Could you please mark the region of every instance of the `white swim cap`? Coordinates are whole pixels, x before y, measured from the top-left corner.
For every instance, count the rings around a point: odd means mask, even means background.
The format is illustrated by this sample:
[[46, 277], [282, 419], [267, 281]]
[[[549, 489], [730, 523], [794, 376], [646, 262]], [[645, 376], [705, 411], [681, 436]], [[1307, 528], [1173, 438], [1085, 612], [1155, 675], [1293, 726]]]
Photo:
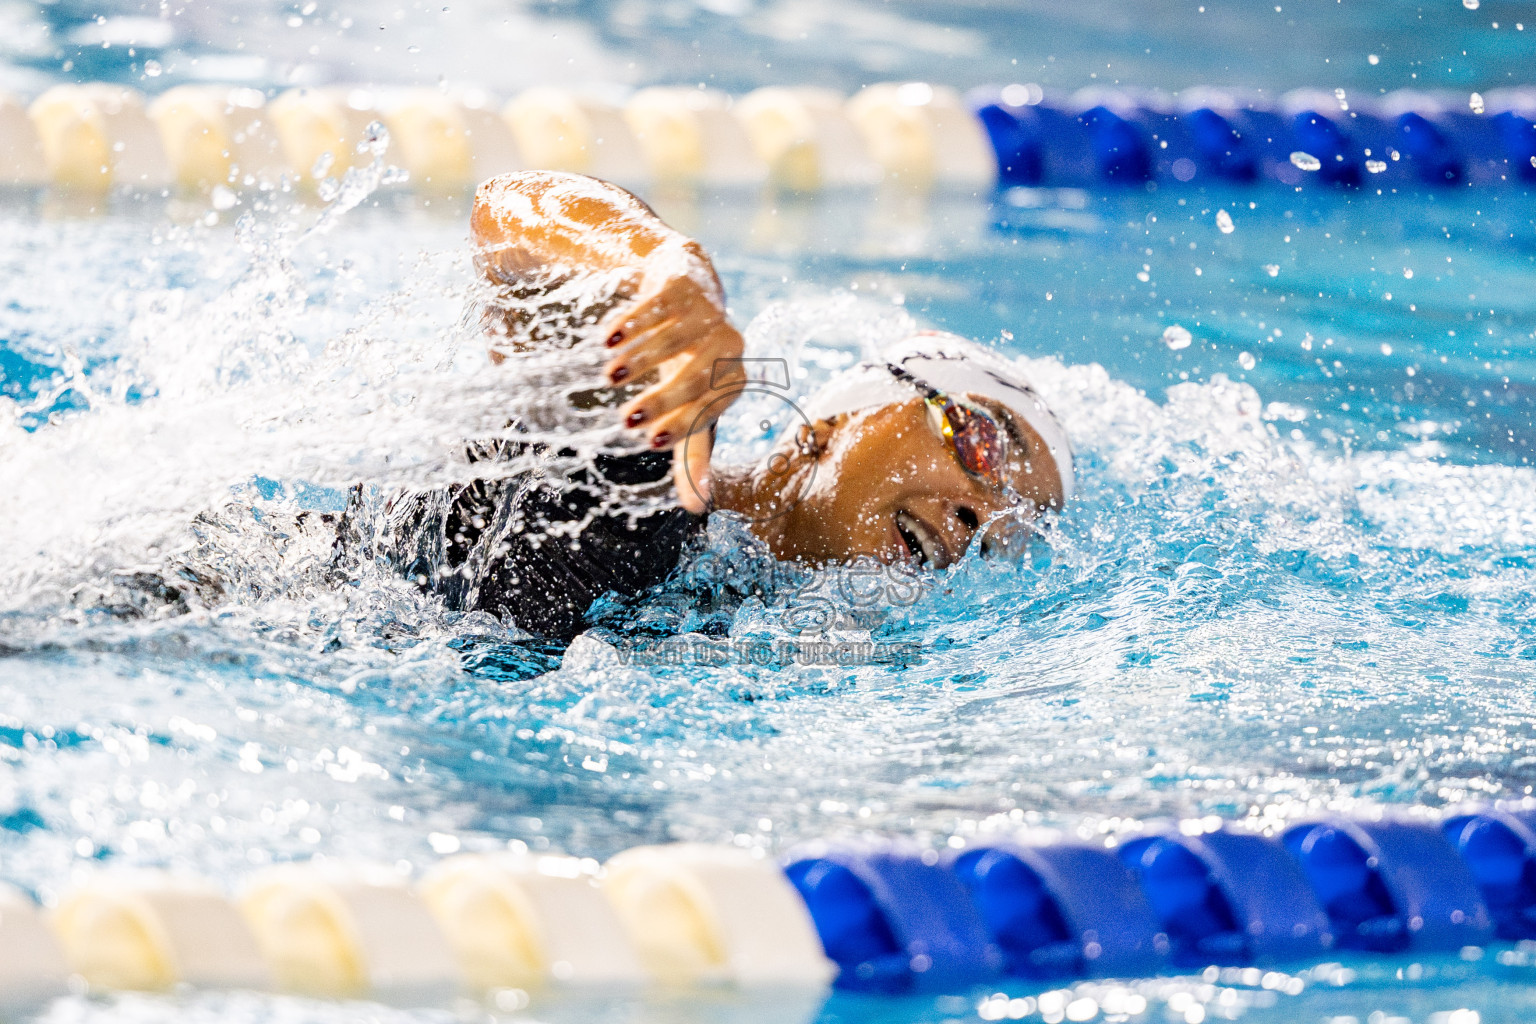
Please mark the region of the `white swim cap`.
[[910, 401], [915, 393], [912, 385], [895, 377], [885, 364], [895, 364], [934, 388], [956, 395], [968, 394], [997, 401], [1019, 416], [1044, 442], [1058, 472], [1064, 501], [1076, 489], [1072, 451], [1064, 429], [1045, 403], [1020, 375], [1017, 368], [982, 346], [947, 332], [923, 331], [908, 337], [885, 351], [881, 362], [865, 362], [840, 373], [809, 398], [804, 412], [813, 421], [869, 408]]

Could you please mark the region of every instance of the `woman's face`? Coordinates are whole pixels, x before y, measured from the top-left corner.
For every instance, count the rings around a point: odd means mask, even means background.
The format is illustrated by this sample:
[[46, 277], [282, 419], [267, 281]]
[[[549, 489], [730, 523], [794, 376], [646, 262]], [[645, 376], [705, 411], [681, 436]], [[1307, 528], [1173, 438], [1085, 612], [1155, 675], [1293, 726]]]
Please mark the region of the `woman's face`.
[[922, 398], [838, 417], [816, 425], [821, 451], [813, 478], [794, 507], [783, 516], [782, 530], [773, 540], [776, 556], [820, 563], [845, 561], [864, 554], [888, 563], [908, 560], [942, 569], [960, 558], [982, 526], [1000, 512], [1021, 507], [1031, 516], [1062, 501], [1061, 479], [1044, 443], [1027, 423], [998, 402], [964, 396], [966, 404], [990, 414], [1006, 438], [1006, 464], [1002, 477], [1012, 493], [965, 470], [943, 434], [940, 420]]

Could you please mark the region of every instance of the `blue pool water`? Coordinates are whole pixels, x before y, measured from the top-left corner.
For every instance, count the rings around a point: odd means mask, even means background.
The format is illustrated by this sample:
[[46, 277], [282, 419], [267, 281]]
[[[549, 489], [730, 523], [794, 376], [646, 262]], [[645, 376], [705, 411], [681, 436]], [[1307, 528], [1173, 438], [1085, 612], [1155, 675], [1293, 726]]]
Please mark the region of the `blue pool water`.
[[[80, 867], [100, 862], [184, 866], [230, 882], [267, 860], [325, 854], [383, 860], [413, 872], [447, 851], [519, 843], [601, 857], [640, 842], [688, 838], [784, 850], [800, 839], [878, 831], [935, 840], [1040, 829], [1087, 837], [1125, 833], [1161, 816], [1247, 818], [1275, 826], [1328, 808], [1427, 807], [1530, 793], [1536, 482], [1530, 451], [1536, 204], [1519, 192], [1398, 196], [1321, 192], [1018, 192], [906, 202], [899, 195], [826, 197], [802, 207], [747, 195], [655, 196], [660, 212], [710, 245], [757, 351], [803, 350], [810, 379], [860, 341], [932, 324], [994, 342], [1029, 365], [1078, 446], [1082, 494], [1016, 566], [967, 560], [904, 600], [868, 608], [834, 638], [902, 644], [896, 665], [634, 665], [598, 633], [559, 655], [511, 646], [491, 621], [456, 618], [387, 573], [329, 579], [326, 544], [292, 528], [284, 514], [335, 507], [347, 482], [431, 480], [436, 453], [480, 415], [430, 397], [476, 396], [478, 346], [459, 325], [468, 283], [463, 204], [384, 191], [322, 233], [299, 238], [317, 211], [293, 205], [258, 211], [240, 233], [205, 210], [125, 201], [103, 217], [14, 201], [0, 212], [6, 409], [1, 489], [0, 857], [6, 876], [50, 900]], [[1364, 963], [1303, 975], [1303, 991], [1196, 978], [1139, 989], [1152, 1007], [1196, 1007], [1259, 1021], [1479, 1009], [1484, 1021], [1527, 1019], [1536, 996], [1520, 953], [1407, 967]], [[770, 597], [704, 606], [688, 588], [637, 613], [661, 630], [728, 625], [732, 639], [791, 640], [793, 616], [846, 580], [787, 577]], [[827, 1019], [973, 1018], [980, 1006], [839, 1001]], [[188, 1020], [228, 1013], [306, 1019], [353, 1011], [265, 1000], [235, 1008], [203, 996], [178, 1005]], [[183, 605], [154, 596], [143, 580], [191, 566], [202, 576]], [[738, 551], [743, 540], [718, 523], [717, 552]], [[165, 1005], [130, 1001], [110, 1011], [159, 1015]], [[1177, 324], [1192, 340], [1173, 350], [1164, 333]], [[698, 1007], [631, 1010], [682, 1019]], [[108, 1012], [69, 1002], [56, 1015]]]
[[[1409, 193], [1164, 189], [932, 196], [862, 193], [794, 200], [725, 193], [645, 196], [713, 251], [756, 352], [801, 355], [808, 385], [855, 349], [918, 325], [947, 327], [1025, 359], [1077, 444], [1082, 495], [1015, 566], [967, 560], [940, 577], [893, 580], [894, 599], [863, 605], [834, 637], [902, 652], [875, 665], [641, 665], [599, 633], [560, 653], [514, 645], [494, 622], [453, 616], [386, 572], [331, 576], [325, 532], [295, 526], [296, 513], [334, 511], [359, 479], [387, 488], [440, 476], [443, 453], [495, 415], [477, 341], [460, 324], [469, 290], [464, 201], [383, 189], [320, 233], [315, 208], [288, 201], [218, 213], [201, 200], [122, 200], [95, 212], [56, 196], [6, 196], [0, 208], [0, 873], [48, 903], [87, 867], [144, 864], [193, 870], [229, 884], [268, 861], [322, 855], [390, 862], [412, 875], [448, 852], [519, 844], [601, 857], [642, 842], [697, 838], [783, 852], [801, 839], [877, 832], [937, 843], [988, 835], [1121, 836], [1166, 816], [1250, 819], [1269, 829], [1324, 811], [1422, 810], [1532, 793], [1536, 553], [1536, 199], [1516, 189]], [[906, 75], [966, 86], [1018, 78], [1063, 88], [1097, 84], [1488, 90], [1527, 78], [1536, 11], [1516, 0], [1413, 6], [1299, 0], [1179, 5], [686, 2], [365, 5], [189, 4], [157, 30], [140, 2], [0, 4], [0, 86], [32, 93], [65, 76], [116, 79], [149, 90], [200, 78], [268, 85], [336, 80], [485, 86], [706, 81], [726, 89], [808, 81], [844, 89]], [[1093, 1020], [1471, 1024], [1536, 1018], [1536, 953], [1501, 946], [1456, 956], [1333, 964], [897, 1001], [838, 996], [821, 1009], [721, 996], [545, 1002], [528, 1012], [547, 1021], [874, 1021]], [[399, 1009], [248, 994], [64, 998], [42, 1011], [47, 1021], [439, 1021], [486, 1017], [485, 1008]], [[769, 598], [705, 601], [698, 562], [685, 584], [628, 614], [656, 632], [703, 629], [773, 644], [865, 582], [781, 573]], [[712, 567], [742, 540], [718, 523]], [[504, 55], [548, 33], [525, 61]]]

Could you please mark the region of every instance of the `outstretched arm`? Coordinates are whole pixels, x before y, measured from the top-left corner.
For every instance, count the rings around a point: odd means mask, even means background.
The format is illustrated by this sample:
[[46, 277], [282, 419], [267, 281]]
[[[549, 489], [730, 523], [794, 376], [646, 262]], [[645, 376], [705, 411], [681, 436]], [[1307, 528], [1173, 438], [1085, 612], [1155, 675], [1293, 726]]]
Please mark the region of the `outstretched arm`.
[[[625, 190], [593, 178], [556, 172], [522, 172], [495, 177], [478, 188], [470, 220], [478, 268], [494, 283], [512, 285], [581, 272], [630, 271], [628, 292], [637, 296], [598, 329], [613, 354], [604, 371], [614, 385], [637, 380], [656, 369], [660, 379], [618, 410], [626, 425], [645, 433], [653, 448], [674, 448], [674, 480], [681, 505], [696, 513], [704, 511], [709, 497], [710, 428], [736, 394], [716, 372], [717, 361], [740, 359], [742, 336], [726, 321], [723, 291], [710, 261], [699, 244], [666, 226], [646, 205]], [[733, 363], [728, 382], [739, 390], [741, 367]]]

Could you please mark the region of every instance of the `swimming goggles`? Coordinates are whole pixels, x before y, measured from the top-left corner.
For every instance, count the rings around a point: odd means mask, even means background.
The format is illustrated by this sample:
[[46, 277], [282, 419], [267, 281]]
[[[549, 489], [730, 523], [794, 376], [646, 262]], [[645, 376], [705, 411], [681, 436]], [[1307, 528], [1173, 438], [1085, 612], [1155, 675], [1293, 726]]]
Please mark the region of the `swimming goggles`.
[[886, 369], [897, 379], [913, 386], [921, 393], [928, 406], [939, 414], [941, 432], [961, 466], [969, 473], [999, 487], [1004, 486], [1004, 468], [1006, 464], [1006, 435], [993, 416], [979, 408], [959, 401], [952, 396], [940, 391], [896, 364], [886, 363]]

